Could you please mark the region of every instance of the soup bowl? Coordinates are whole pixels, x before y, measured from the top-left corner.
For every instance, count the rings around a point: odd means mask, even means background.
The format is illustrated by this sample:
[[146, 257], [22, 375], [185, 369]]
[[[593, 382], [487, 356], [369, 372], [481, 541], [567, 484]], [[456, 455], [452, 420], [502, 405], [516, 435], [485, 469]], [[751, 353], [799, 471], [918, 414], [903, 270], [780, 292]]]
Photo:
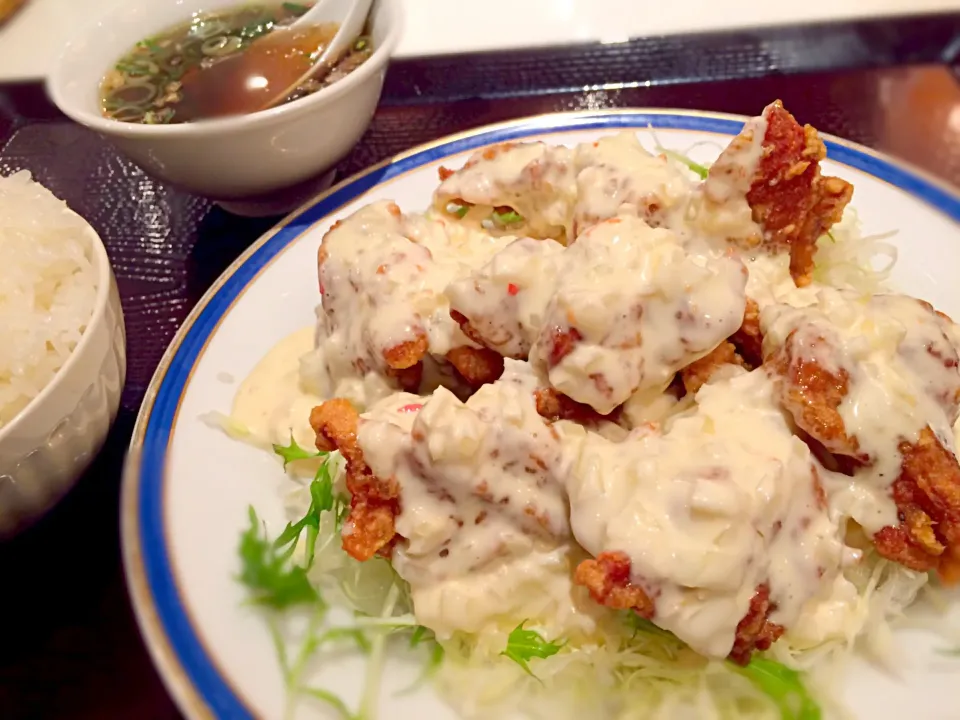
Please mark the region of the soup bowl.
[[398, 0], [378, 0], [371, 9], [370, 28], [375, 51], [369, 59], [347, 76], [307, 97], [257, 113], [170, 125], [147, 125], [104, 118], [100, 108], [100, 84], [105, 73], [137, 42], [189, 19], [194, 12], [220, 11], [243, 5], [243, 0], [151, 0], [147, 2], [126, 2], [77, 32], [68, 41], [47, 79], [48, 92], [61, 111], [73, 120], [101, 134], [148, 173], [185, 190], [243, 208], [245, 199], [255, 206], [257, 199], [322, 176], [355, 145], [369, 124], [378, 103], [389, 58], [401, 35], [402, 18]]

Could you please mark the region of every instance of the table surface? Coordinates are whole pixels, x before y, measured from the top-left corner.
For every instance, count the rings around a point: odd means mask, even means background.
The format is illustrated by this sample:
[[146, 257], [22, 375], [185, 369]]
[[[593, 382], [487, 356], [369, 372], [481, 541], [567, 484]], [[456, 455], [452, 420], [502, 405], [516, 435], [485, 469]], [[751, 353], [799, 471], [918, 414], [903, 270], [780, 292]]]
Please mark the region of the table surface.
[[[637, 0], [495, 0], [450, 2], [446, 0], [387, 0], [401, 3], [406, 16], [405, 30], [396, 54], [402, 57], [508, 49], [590, 41], [617, 42], [633, 37], [776, 25], [788, 26], [810, 21], [831, 21], [922, 13], [940, 13], [960, 10], [960, 0], [808, 0], [791, 3], [758, 3], [754, 0], [675, 0], [657, 5], [656, 12], [636, 12]], [[22, 10], [0, 29], [0, 81], [43, 77], [65, 41], [75, 29], [127, 0], [29, 0]], [[191, 5], [201, 8], [202, 0]]]
[[[130, 608], [120, 564], [118, 506], [121, 466], [136, 414], [157, 362], [185, 316], [221, 271], [274, 221], [235, 218], [203, 199], [177, 191], [145, 175], [99, 137], [67, 121], [48, 102], [38, 85], [0, 85], [0, 174], [26, 168], [89, 220], [104, 240], [116, 272], [126, 315], [129, 367], [120, 413], [103, 453], [65, 501], [30, 531], [0, 547], [0, 616], [6, 623], [0, 637], [0, 718], [128, 718], [166, 720], [180, 717], [145, 652]], [[392, 66], [381, 105], [365, 137], [339, 167], [341, 177], [424, 141], [487, 123], [544, 112], [615, 107], [674, 107], [753, 114], [779, 96], [802, 122], [898, 156], [955, 185], [960, 185], [960, 86], [952, 69], [940, 63], [878, 68], [878, 46], [872, 45], [868, 60], [850, 63], [850, 69], [773, 75], [763, 63], [728, 63], [724, 72], [739, 68], [737, 79], [683, 82], [684, 65], [667, 50], [663, 68], [644, 54], [653, 81], [627, 81], [637, 58], [629, 52], [611, 57], [589, 50], [557, 55], [490, 56], [432, 61], [403, 61]], [[431, 80], [453, 67], [469, 67], [476, 75], [453, 83]], [[542, 68], [525, 74], [524, 84], [513, 87], [507, 70], [519, 65]], [[571, 72], [591, 89], [560, 90]], [[594, 70], [607, 78], [627, 78], [615, 87], [602, 87], [590, 73]], [[768, 63], [782, 37], [762, 40]], [[928, 49], [905, 54], [915, 62], [929, 50], [932, 34], [921, 43]], [[724, 53], [757, 59], [757, 52], [731, 51], [729, 41]]]

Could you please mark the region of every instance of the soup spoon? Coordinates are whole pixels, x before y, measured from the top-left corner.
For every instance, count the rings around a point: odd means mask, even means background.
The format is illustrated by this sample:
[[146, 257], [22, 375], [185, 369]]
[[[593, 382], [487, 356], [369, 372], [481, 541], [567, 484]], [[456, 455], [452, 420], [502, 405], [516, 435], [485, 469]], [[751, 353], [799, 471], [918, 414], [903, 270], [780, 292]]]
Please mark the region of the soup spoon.
[[319, 56], [309, 70], [266, 103], [261, 109], [267, 109], [282, 101], [300, 86], [322, 70], [327, 69], [345, 52], [362, 31], [372, 4], [372, 0], [320, 0], [294, 23], [288, 27], [271, 34], [268, 38], [282, 33], [310, 27], [338, 24], [339, 28], [325, 49]]
[[[254, 42], [246, 50], [227, 57], [201, 72], [183, 78], [183, 104], [201, 118], [251, 113], [267, 109], [281, 102], [305, 82], [324, 70], [328, 70], [348, 49], [362, 30], [373, 0], [321, 0], [290, 26], [278, 28]], [[323, 52], [304, 70], [304, 60], [321, 47]]]

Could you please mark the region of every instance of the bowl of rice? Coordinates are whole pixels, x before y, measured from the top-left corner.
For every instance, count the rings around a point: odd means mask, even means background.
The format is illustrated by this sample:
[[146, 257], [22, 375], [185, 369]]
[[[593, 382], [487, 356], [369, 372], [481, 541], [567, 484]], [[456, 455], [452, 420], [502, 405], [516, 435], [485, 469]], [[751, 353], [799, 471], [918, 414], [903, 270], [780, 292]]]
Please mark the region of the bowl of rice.
[[124, 324], [117, 286], [104, 245], [94, 230], [65, 204], [23, 171], [6, 177], [0, 175], [0, 390], [0, 537], [9, 536], [29, 526], [65, 495], [100, 450], [118, 410], [126, 369]]

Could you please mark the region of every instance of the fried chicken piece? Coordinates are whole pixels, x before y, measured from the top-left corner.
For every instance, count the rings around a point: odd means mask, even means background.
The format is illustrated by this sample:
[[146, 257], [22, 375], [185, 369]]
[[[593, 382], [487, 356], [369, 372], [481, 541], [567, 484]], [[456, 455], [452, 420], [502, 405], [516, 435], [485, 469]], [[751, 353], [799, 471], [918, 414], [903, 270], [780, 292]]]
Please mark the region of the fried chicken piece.
[[[586, 587], [594, 601], [601, 605], [618, 610], [632, 610], [642, 617], [648, 619], [654, 618], [656, 613], [654, 602], [642, 588], [631, 582], [631, 561], [624, 552], [602, 552], [596, 559], [583, 560], [577, 567], [574, 574], [574, 583]], [[784, 628], [769, 621], [768, 617], [774, 608], [769, 597], [769, 588], [765, 585], [759, 585], [752, 599], [747, 613], [737, 626], [734, 644], [728, 658], [741, 665], [747, 665], [753, 650], [766, 650], [784, 633]]]
[[465, 381], [475, 388], [485, 384], [494, 382], [502, 375], [504, 368], [504, 358], [498, 353], [487, 348], [475, 348], [463, 346], [451, 350], [447, 353], [446, 358]]
[[[798, 346], [797, 331], [792, 331], [784, 343], [768, 361], [778, 377], [777, 383], [781, 404], [793, 417], [798, 427], [824, 446], [831, 453], [848, 456], [865, 462], [868, 458], [860, 452], [858, 439], [848, 436], [839, 408], [848, 391], [850, 373], [841, 366], [834, 374], [806, 355], [809, 351]], [[827, 343], [826, 339], [821, 335], [816, 338], [817, 343]]]
[[776, 251], [789, 250], [791, 275], [798, 286], [808, 285], [811, 281], [817, 240], [839, 220], [852, 196], [853, 186], [838, 178], [821, 176], [820, 161], [826, 157], [826, 149], [816, 130], [808, 125], [802, 127], [780, 102], [776, 101], [764, 109], [761, 117], [748, 122], [712, 167], [704, 186], [705, 195], [713, 202], [726, 203], [738, 197], [745, 199], [753, 221], [761, 229], [762, 236], [736, 237], [730, 238], [751, 247], [758, 244]]
[[413, 393], [417, 393], [421, 384], [423, 372], [423, 362], [419, 361], [410, 367], [400, 369], [388, 367], [385, 372], [386, 375], [396, 380], [398, 385], [402, 390]]
[[763, 336], [760, 325], [760, 309], [757, 302], [748, 297], [741, 326], [730, 339], [745, 362], [745, 366], [751, 369], [758, 367], [762, 364], [763, 360], [762, 344]]
[[898, 527], [885, 527], [875, 535], [874, 541], [878, 551], [882, 556], [900, 563], [911, 569], [922, 572], [936, 569], [946, 585], [960, 582], [960, 467], [955, 456], [941, 444], [933, 431], [928, 427], [922, 430], [916, 443], [902, 442], [899, 447], [903, 460], [901, 474], [893, 485], [893, 494], [902, 522]]
[[[457, 322], [465, 335], [471, 340], [483, 346], [488, 345], [482, 334], [474, 327], [468, 318], [457, 310], [451, 309], [450, 314], [452, 319]], [[526, 359], [524, 357], [515, 359]]]
[[540, 388], [535, 393], [535, 397], [537, 412], [544, 418], [550, 421], [567, 420], [586, 425], [596, 424], [602, 421], [608, 421], [617, 422], [620, 415], [620, 407], [608, 415], [602, 415], [588, 405], [575, 401], [553, 388]]
[[738, 354], [737, 349], [731, 342], [725, 341], [707, 355], [684, 368], [680, 372], [681, 377], [685, 391], [689, 394], [694, 394], [705, 384], [709, 381], [719, 368], [730, 365], [745, 367], [744, 359]]
[[631, 561], [624, 552], [602, 552], [597, 558], [582, 561], [577, 567], [574, 574], [574, 583], [586, 587], [594, 601], [601, 605], [620, 610], [632, 610], [642, 617], [648, 619], [653, 618], [655, 610], [654, 603], [642, 589], [631, 582]]
[[754, 650], [768, 650], [773, 643], [783, 634], [784, 628], [768, 620], [769, 614], [774, 608], [769, 597], [769, 589], [765, 584], [758, 587], [751, 601], [747, 614], [738, 624], [733, 648], [728, 656], [731, 661], [744, 666], [749, 663], [750, 657]]
[[839, 220], [852, 196], [853, 186], [838, 178], [821, 176], [819, 164], [826, 156], [826, 149], [815, 128], [809, 125], [801, 126], [777, 100], [763, 112], [767, 122], [761, 158], [747, 197], [754, 219], [764, 231], [764, 244], [776, 248], [790, 248], [790, 273], [798, 286], [808, 285], [811, 281], [817, 239]]
[[312, 409], [310, 423], [317, 436], [316, 447], [322, 451], [339, 450], [346, 462], [346, 484], [351, 496], [351, 508], [348, 520], [350, 531], [344, 532], [342, 540], [344, 550], [357, 560], [365, 561], [377, 554], [389, 556], [396, 536], [394, 521], [400, 511], [399, 488], [393, 479], [384, 480], [375, 476], [367, 464], [357, 440], [359, 417], [357, 410], [346, 399], [332, 399]]
[[547, 356], [547, 365], [552, 368], [557, 365], [575, 349], [576, 345], [584, 339], [577, 327], [562, 328], [556, 327], [544, 328], [543, 337], [547, 338], [546, 345], [548, 349]]
[[428, 350], [428, 338], [425, 331], [421, 328], [416, 328], [416, 336], [413, 340], [405, 341], [397, 345], [384, 349], [383, 354], [384, 360], [389, 368], [396, 370], [405, 370], [412, 367], [421, 362]]

